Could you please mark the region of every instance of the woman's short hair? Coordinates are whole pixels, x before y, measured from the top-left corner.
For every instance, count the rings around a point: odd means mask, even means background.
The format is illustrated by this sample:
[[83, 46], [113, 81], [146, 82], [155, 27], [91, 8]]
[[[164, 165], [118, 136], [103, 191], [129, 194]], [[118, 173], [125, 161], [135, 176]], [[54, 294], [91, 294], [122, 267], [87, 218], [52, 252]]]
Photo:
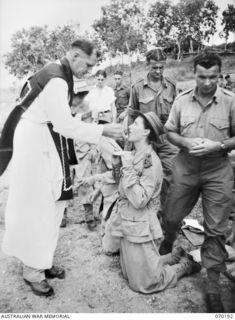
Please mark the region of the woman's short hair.
[[102, 76], [105, 78], [107, 77], [107, 74], [105, 70], [99, 70], [97, 71], [95, 76], [97, 77], [101, 75]]

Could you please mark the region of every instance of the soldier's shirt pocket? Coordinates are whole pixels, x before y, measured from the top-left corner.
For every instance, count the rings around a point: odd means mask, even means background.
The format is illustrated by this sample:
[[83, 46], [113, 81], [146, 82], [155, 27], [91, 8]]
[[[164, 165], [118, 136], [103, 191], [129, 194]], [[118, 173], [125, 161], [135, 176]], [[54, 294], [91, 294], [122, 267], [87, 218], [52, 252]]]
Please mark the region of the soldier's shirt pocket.
[[194, 126], [196, 119], [195, 121], [195, 117], [191, 116], [183, 116], [182, 118], [181, 116], [180, 125], [180, 131], [182, 136], [183, 134], [183, 136], [191, 133], [193, 129], [193, 124]]
[[210, 138], [213, 139], [211, 138], [218, 140], [229, 138], [229, 126], [230, 128], [229, 120], [225, 118], [226, 119], [215, 118], [211, 118], [209, 121]]
[[141, 237], [145, 237], [149, 235], [150, 233], [150, 231], [149, 222], [145, 220], [141, 221], [135, 221], [127, 220], [122, 218], [122, 231], [124, 236]]
[[140, 110], [142, 112], [155, 111], [154, 108], [155, 108], [154, 103], [154, 97], [152, 96], [148, 97], [141, 97], [139, 98]]

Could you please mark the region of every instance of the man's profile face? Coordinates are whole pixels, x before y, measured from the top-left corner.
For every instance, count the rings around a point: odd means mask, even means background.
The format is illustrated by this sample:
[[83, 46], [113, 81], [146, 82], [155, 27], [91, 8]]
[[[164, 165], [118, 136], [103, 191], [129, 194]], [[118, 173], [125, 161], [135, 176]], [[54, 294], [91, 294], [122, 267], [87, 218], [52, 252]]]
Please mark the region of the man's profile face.
[[121, 85], [122, 81], [122, 76], [118, 74], [115, 74], [114, 77], [115, 83], [117, 87]]
[[95, 49], [90, 56], [80, 49], [74, 49], [74, 50], [72, 53], [72, 58], [70, 61], [70, 67], [72, 72], [74, 76], [78, 78], [81, 78], [96, 64], [97, 60], [96, 53]]
[[196, 65], [195, 72], [197, 88], [198, 88], [199, 92], [200, 93], [207, 95], [212, 94], [216, 89], [220, 74], [220, 69], [218, 65], [215, 65], [208, 69], [200, 65]]
[[162, 76], [164, 68], [164, 66], [162, 62], [156, 61], [152, 59], [151, 59], [148, 64], [147, 66], [148, 68], [149, 73], [152, 77], [156, 79], [160, 79]]

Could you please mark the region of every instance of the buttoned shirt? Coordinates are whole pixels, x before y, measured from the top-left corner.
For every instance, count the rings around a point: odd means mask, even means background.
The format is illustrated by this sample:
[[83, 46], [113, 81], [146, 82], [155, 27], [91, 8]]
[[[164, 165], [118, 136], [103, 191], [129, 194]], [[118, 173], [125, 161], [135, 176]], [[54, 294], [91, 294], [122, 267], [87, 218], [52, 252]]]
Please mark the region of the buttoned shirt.
[[162, 166], [160, 160], [154, 151], [152, 146], [148, 145], [139, 152], [133, 151], [133, 157], [132, 164], [123, 166], [121, 172], [121, 177], [119, 185], [119, 190], [120, 196], [113, 214], [112, 219], [111, 234], [114, 236], [121, 237], [125, 236], [128, 241], [136, 243], [142, 243], [151, 241], [153, 239], [158, 239], [162, 237], [162, 232], [160, 224], [156, 215], [156, 199], [160, 192], [163, 176]]
[[166, 122], [165, 127], [168, 131], [176, 132], [184, 137], [194, 138], [198, 137], [205, 138], [215, 141], [222, 141], [235, 135], [235, 94], [218, 86], [213, 96], [207, 105], [204, 108], [199, 101], [196, 88], [187, 91], [180, 94], [176, 99], [171, 110], [168, 121]]
[[111, 104], [115, 101], [115, 97], [114, 92], [112, 88], [108, 86], [103, 86], [105, 87], [101, 88], [96, 87], [91, 90], [86, 97], [85, 96], [84, 102], [88, 104], [89, 107], [94, 113], [107, 111], [110, 110], [111, 112]]
[[166, 77], [162, 77], [161, 85], [158, 90], [152, 86], [149, 78], [149, 74], [146, 74], [144, 78], [138, 81], [133, 85], [130, 105], [132, 109], [136, 109], [144, 113], [151, 111], [155, 112], [161, 120], [164, 125], [167, 120], [176, 94], [175, 83]]
[[126, 87], [126, 86], [122, 84], [120, 87], [116, 87], [114, 88], [115, 96], [116, 98], [115, 103], [117, 110], [117, 116], [119, 116], [125, 109], [128, 105], [130, 96], [130, 89]]

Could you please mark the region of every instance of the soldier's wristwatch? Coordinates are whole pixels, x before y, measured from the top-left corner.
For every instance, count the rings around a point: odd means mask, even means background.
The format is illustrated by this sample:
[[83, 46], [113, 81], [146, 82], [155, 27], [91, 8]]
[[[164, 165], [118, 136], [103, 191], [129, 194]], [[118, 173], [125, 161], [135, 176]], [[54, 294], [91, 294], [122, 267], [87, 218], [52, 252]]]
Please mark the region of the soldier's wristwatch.
[[221, 150], [225, 151], [226, 147], [224, 142], [222, 141], [220, 145]]

